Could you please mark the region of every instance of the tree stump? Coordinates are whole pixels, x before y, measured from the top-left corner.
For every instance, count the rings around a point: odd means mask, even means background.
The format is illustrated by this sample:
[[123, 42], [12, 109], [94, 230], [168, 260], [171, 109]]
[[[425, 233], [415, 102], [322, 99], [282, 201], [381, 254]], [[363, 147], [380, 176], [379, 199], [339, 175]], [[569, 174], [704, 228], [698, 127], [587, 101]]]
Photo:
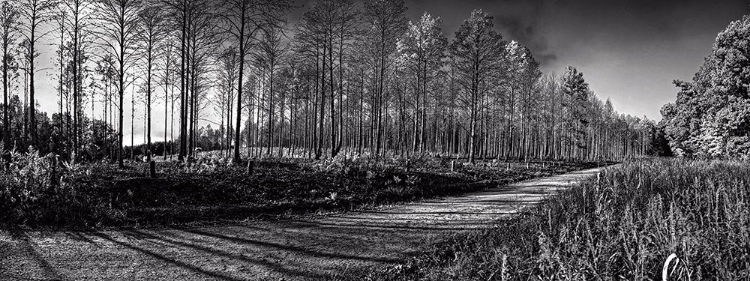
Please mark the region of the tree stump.
[[249, 176], [253, 175], [254, 166], [254, 162], [255, 161], [252, 160], [248, 161], [247, 170], [248, 177]]
[[54, 155], [50, 154], [50, 184], [52, 189], [56, 188], [58, 185], [57, 171], [58, 161], [56, 155]]
[[149, 162], [150, 170], [149, 168], [150, 174], [150, 178], [156, 178], [155, 161], [153, 161], [153, 160]]

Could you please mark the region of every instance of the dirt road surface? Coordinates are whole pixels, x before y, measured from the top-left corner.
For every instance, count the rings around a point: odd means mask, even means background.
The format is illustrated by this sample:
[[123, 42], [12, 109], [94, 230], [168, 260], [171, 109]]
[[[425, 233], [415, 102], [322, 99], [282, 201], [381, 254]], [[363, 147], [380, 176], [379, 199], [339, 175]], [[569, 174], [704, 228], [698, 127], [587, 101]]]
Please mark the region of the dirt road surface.
[[517, 212], [520, 208], [537, 203], [574, 183], [597, 174], [602, 169], [590, 169], [572, 173], [527, 181], [460, 196], [429, 200], [374, 210], [275, 222], [251, 222], [231, 226], [91, 232], [47, 231], [12, 231], [0, 230], [0, 280], [316, 280], [328, 275], [379, 264], [394, 263], [414, 252], [422, 245], [467, 229], [491, 227], [494, 220]]

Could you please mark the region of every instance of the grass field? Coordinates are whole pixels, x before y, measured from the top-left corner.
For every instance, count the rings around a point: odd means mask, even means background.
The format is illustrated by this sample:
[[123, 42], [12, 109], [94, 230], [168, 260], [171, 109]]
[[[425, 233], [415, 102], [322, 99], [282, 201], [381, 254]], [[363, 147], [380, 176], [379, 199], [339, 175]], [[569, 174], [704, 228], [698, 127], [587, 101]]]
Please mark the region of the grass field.
[[747, 162], [729, 161], [696, 161], [669, 159], [660, 159], [627, 163], [605, 171], [600, 178], [569, 190], [520, 216], [499, 222], [497, 227], [491, 230], [456, 236], [442, 243], [429, 246], [425, 251], [402, 264], [342, 279], [377, 280], [661, 280], [664, 264], [670, 254], [676, 254], [679, 262], [671, 261], [667, 270], [670, 280], [750, 280], [750, 209], [748, 205], [750, 197], [750, 166]]
[[562, 173], [596, 165], [596, 163], [511, 163], [483, 162], [477, 165], [456, 164], [453, 172], [449, 169], [453, 160], [424, 156], [410, 159], [407, 166], [406, 159], [394, 158], [376, 160], [365, 157], [343, 157], [317, 161], [302, 159], [268, 159], [256, 161], [253, 174], [248, 176], [246, 167], [232, 165], [230, 160], [211, 153], [204, 153], [194, 162], [187, 164], [166, 161], [157, 164], [157, 178], [148, 178], [146, 163], [129, 163], [127, 169], [121, 170], [114, 164], [102, 162], [79, 165], [64, 165], [53, 170], [49, 159], [31, 154], [16, 154], [8, 172], [0, 172], [0, 223], [7, 226], [60, 227], [79, 229], [99, 229], [105, 227], [139, 227], [215, 223], [252, 219], [272, 219], [317, 212], [344, 211], [440, 196], [457, 194], [530, 178]]

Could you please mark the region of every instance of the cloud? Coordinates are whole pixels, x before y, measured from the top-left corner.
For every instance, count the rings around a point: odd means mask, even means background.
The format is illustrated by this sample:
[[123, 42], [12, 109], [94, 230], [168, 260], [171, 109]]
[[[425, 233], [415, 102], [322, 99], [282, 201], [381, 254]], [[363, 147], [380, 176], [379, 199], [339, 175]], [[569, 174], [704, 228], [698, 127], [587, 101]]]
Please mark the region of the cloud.
[[557, 55], [552, 48], [550, 48], [547, 38], [539, 33], [538, 34], [536, 24], [524, 22], [519, 18], [515, 16], [501, 16], [503, 15], [495, 17], [498, 28], [504, 31], [506, 37], [517, 41], [529, 48], [532, 52], [537, 61], [544, 65], [552, 63], [557, 59]]
[[544, 12], [549, 9], [551, 5], [560, 6], [559, 0], [553, 3], [541, 1], [500, 1], [497, 6], [493, 9], [496, 25], [504, 34], [507, 39], [516, 40], [530, 49], [537, 60], [543, 65], [550, 64], [557, 60], [558, 56], [554, 50], [550, 45], [547, 37], [543, 33], [538, 32], [541, 28]]

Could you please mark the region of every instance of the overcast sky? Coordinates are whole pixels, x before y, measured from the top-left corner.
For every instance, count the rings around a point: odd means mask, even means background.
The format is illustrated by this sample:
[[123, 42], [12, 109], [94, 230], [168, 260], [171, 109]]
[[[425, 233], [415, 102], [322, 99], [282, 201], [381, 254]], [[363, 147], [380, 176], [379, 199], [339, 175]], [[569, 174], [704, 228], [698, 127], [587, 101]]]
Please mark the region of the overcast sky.
[[[406, 0], [409, 20], [416, 20], [425, 12], [443, 18], [445, 34], [450, 38], [472, 10], [480, 8], [494, 16], [496, 26], [506, 38], [520, 41], [531, 49], [545, 73], [561, 73], [568, 64], [577, 67], [584, 75], [591, 88], [602, 100], [610, 98], [618, 112], [660, 120], [659, 110], [663, 104], [674, 101], [677, 89], [671, 85], [673, 79], [690, 80], [710, 51], [716, 35], [732, 21], [750, 13], [750, 0], [698, 1], [627, 0], [613, 1], [589, 0], [578, 1], [570, 0], [541, 1], [537, 0], [458, 0], [454, 1]], [[38, 73], [38, 101], [43, 111], [56, 112], [58, 98], [54, 91], [54, 80], [51, 73]], [[55, 48], [40, 45], [44, 49], [41, 60], [46, 68]], [[162, 140], [163, 126], [157, 122], [154, 126], [155, 140]], [[142, 140], [142, 121], [136, 121], [136, 144]], [[290, 21], [294, 23], [306, 7], [291, 12]], [[163, 117], [163, 109], [159, 105], [152, 114]], [[314, 1], [296, 0], [297, 5], [305, 6]], [[127, 120], [125, 134], [129, 136], [129, 120]], [[129, 98], [125, 110], [129, 112]]]

